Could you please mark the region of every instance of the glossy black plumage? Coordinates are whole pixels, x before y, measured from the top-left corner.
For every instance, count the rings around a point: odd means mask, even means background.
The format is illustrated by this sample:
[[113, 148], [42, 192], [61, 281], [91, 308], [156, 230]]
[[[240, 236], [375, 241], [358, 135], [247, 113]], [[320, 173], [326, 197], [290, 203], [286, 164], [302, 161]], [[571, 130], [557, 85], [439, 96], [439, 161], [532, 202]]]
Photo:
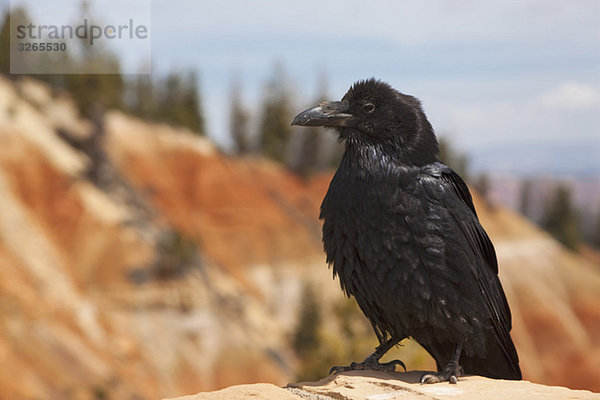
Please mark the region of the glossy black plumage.
[[391, 337], [398, 339], [413, 337], [434, 356], [440, 372], [457, 350], [464, 373], [507, 379], [521, 379], [517, 353], [510, 336], [511, 314], [497, 274], [498, 269], [494, 247], [478, 220], [468, 188], [458, 174], [439, 161], [436, 138], [418, 100], [398, 92], [385, 83], [372, 79], [356, 83], [340, 102], [324, 103], [297, 116], [293, 123], [299, 125], [318, 125], [334, 127], [346, 145], [345, 153], [322, 204], [320, 217], [323, 221], [323, 241], [327, 259], [346, 293], [355, 297], [361, 309], [372, 324], [379, 341], [383, 344]]

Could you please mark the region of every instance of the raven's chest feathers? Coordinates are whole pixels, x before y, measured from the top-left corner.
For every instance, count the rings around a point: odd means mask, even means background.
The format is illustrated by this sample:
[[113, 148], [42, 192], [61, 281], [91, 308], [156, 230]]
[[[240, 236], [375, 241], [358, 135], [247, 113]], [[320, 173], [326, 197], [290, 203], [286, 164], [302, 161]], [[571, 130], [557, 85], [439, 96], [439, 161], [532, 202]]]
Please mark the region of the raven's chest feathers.
[[429, 226], [428, 221], [439, 223], [440, 216], [435, 214], [432, 204], [419, 195], [417, 175], [418, 171], [405, 169], [402, 174], [395, 174], [358, 176], [355, 174], [338, 172], [332, 181], [321, 207], [321, 217], [324, 221], [323, 232], [323, 240], [329, 263], [331, 263], [335, 274], [339, 275], [344, 291], [354, 294], [354, 284], [358, 279], [362, 283], [370, 282], [374, 278], [379, 282], [384, 282], [389, 278], [388, 274], [395, 273], [394, 280], [402, 280], [415, 279], [419, 284], [424, 284], [425, 277], [416, 268], [421, 261], [419, 253], [416, 249], [429, 250], [439, 256], [444, 252], [444, 242], [436, 239], [435, 226]]
[[[446, 310], [457, 293], [444, 287], [459, 281], [461, 274], [454, 274], [452, 268], [447, 268], [447, 249], [450, 215], [436, 200], [436, 193], [431, 193], [431, 185], [425, 188], [422, 182], [422, 173], [419, 167], [403, 167], [381, 174], [358, 173], [349, 169], [340, 168], [333, 179], [321, 207], [321, 217], [324, 221], [323, 230], [323, 240], [327, 259], [346, 294], [353, 295], [371, 322], [384, 332], [396, 332], [404, 326], [417, 326], [432, 313], [440, 315], [453, 311], [452, 315], [456, 316], [459, 310]], [[441, 190], [445, 189], [441, 186], [433, 185]], [[452, 253], [456, 256], [456, 248]]]

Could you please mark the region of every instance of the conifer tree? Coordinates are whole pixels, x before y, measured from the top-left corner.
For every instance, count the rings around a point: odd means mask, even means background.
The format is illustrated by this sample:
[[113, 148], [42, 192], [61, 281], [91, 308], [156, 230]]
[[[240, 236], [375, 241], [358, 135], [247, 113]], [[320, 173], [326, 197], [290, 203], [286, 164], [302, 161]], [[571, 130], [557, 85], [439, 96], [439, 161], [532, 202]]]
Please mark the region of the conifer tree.
[[[323, 157], [326, 149], [324, 148], [326, 131], [321, 127], [311, 127], [295, 131], [300, 137], [300, 142], [298, 146], [298, 152], [293, 170], [300, 175], [305, 177], [324, 168]], [[319, 95], [314, 104], [320, 103], [326, 100], [327, 96], [327, 81], [324, 75], [319, 79]]]
[[438, 137], [439, 148], [439, 152], [440, 160], [444, 163], [449, 166], [454, 170], [467, 182], [469, 181], [468, 166], [468, 160], [465, 154], [463, 154], [455, 150], [449, 141], [445, 136], [441, 136], [443, 137]]
[[531, 207], [533, 184], [530, 179], [525, 179], [521, 184], [519, 196], [519, 212], [524, 216], [531, 219], [532, 218]]
[[249, 125], [250, 115], [243, 103], [242, 95], [241, 82], [240, 77], [233, 77], [230, 98], [230, 105], [229, 126], [232, 139], [234, 143], [235, 151], [238, 154], [244, 154], [250, 152], [250, 146]]
[[262, 105], [262, 113], [259, 130], [260, 144], [260, 150], [263, 155], [274, 160], [284, 163], [289, 162], [287, 152], [292, 130], [290, 123], [293, 116], [291, 100], [287, 87], [283, 66], [280, 64], [276, 64], [273, 74], [266, 85]]
[[7, 11], [4, 16], [0, 30], [0, 73], [7, 74], [7, 76], [10, 72], [10, 24], [11, 14]]
[[581, 241], [581, 235], [578, 222], [578, 214], [573, 204], [570, 190], [565, 184], [560, 184], [556, 189], [546, 208], [540, 225], [568, 248], [576, 251]]

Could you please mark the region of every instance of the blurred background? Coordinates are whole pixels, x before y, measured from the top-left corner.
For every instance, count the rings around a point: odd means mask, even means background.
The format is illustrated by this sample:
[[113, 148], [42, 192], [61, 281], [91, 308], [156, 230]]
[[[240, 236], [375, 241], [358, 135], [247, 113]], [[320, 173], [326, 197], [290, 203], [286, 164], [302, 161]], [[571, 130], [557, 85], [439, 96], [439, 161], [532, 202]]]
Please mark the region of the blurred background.
[[[81, 21], [82, 15], [111, 22], [124, 14], [123, 8], [99, 1], [68, 1], [69, 7], [44, 7], [41, 1], [0, 2], [0, 359], [0, 397], [15, 399], [140, 399], [177, 396], [248, 382], [284, 383], [325, 377], [330, 367], [364, 359], [377, 343], [369, 325], [352, 300], [345, 299], [325, 264], [318, 216], [320, 204], [343, 149], [331, 132], [289, 126], [294, 114], [324, 99], [340, 99], [353, 82], [373, 76], [421, 99], [441, 142], [442, 158], [465, 177], [473, 192], [480, 218], [497, 249], [501, 277], [513, 314], [513, 334], [526, 380], [600, 392], [600, 2], [594, 0], [494, 2], [434, 0], [357, 2], [187, 1], [151, 2], [151, 74], [10, 74], [11, 26], [30, 20]], [[146, 70], [146, 65], [125, 48], [91, 47], [83, 41], [63, 55], [47, 54], [42, 61], [72, 71], [88, 72], [90, 66], [109, 66], [120, 71]], [[389, 356], [402, 359], [409, 369], [432, 369], [436, 364], [415, 342], [407, 341]]]

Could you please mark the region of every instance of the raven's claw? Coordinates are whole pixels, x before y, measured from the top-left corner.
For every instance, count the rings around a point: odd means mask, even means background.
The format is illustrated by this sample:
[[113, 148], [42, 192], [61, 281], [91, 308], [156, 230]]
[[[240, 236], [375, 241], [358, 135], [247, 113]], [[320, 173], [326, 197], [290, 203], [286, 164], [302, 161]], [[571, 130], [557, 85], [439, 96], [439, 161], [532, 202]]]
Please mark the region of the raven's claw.
[[400, 366], [406, 371], [406, 366], [402, 361], [398, 360], [394, 360], [384, 363], [379, 363], [378, 360], [373, 357], [369, 356], [363, 362], [359, 363], [353, 362], [348, 366], [335, 366], [331, 368], [329, 374], [335, 374], [348, 371], [357, 370], [372, 370], [379, 371], [394, 372], [396, 368], [396, 364]]
[[421, 377], [420, 384], [428, 384], [442, 382], [448, 381], [451, 384], [456, 384], [459, 378], [462, 374], [462, 368], [457, 365], [451, 365], [449, 364], [443, 371], [435, 373], [425, 374]]
[[458, 379], [457, 378], [462, 375], [462, 369], [459, 364], [459, 359], [462, 351], [463, 343], [458, 344], [454, 353], [452, 357], [444, 369], [440, 372], [428, 374], [424, 374], [421, 378], [420, 383], [423, 384], [428, 384], [442, 382], [447, 381], [451, 384], [456, 384]]

